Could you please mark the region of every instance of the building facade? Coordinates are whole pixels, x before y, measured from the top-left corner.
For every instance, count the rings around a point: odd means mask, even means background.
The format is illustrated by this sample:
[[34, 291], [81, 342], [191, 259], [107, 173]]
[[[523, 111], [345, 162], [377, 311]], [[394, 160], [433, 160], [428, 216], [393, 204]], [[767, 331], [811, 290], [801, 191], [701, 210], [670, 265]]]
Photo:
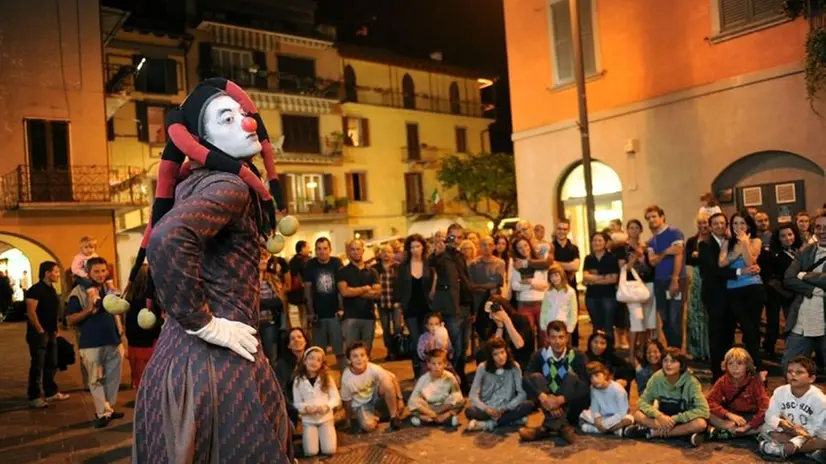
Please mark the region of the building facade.
[[[410, 231], [432, 232], [433, 228], [454, 219], [485, 228], [486, 222], [469, 218], [454, 192], [444, 191], [435, 178], [440, 159], [450, 153], [472, 153], [484, 150], [491, 117], [486, 117], [481, 101], [478, 79], [482, 74], [444, 65], [440, 62], [399, 57], [385, 51], [338, 45], [331, 30], [314, 27], [312, 2], [291, 2], [296, 22], [285, 24], [280, 16], [271, 18], [266, 9], [252, 16], [218, 2], [197, 2], [186, 33], [122, 29], [106, 47], [107, 72], [114, 77], [125, 67], [134, 72], [109, 90], [110, 114], [110, 156], [112, 163], [142, 166], [149, 178], [147, 191], [151, 191], [164, 139], [161, 122], [166, 107], [181, 103], [187, 92], [203, 79], [216, 76], [231, 79], [246, 89], [258, 108], [273, 141], [284, 135], [283, 150], [275, 156], [287, 209], [302, 222], [298, 234], [287, 239], [285, 254], [290, 256], [298, 239], [313, 242], [321, 236], [331, 239], [335, 252], [343, 251], [346, 240], [355, 236], [367, 241], [406, 235]], [[118, 217], [120, 267], [128, 269], [137, 250], [141, 234], [149, 217], [148, 207]]]
[[[728, 213], [736, 208], [755, 207], [769, 213], [773, 220], [784, 219], [803, 209], [818, 209], [826, 198], [826, 150], [826, 126], [808, 105], [803, 73], [804, 45], [809, 26], [805, 20], [790, 21], [782, 12], [782, 0], [706, 0], [638, 1], [579, 0], [581, 18], [597, 216], [600, 226], [615, 218], [642, 218], [645, 207], [653, 202], [663, 207], [670, 222], [692, 232], [701, 194], [714, 191]], [[572, 218], [577, 243], [587, 243], [580, 145], [568, 0], [516, 0], [505, 2], [505, 11], [520, 214], [530, 220], [548, 223], [561, 216]], [[822, 113], [823, 103], [815, 103]]]
[[101, 10], [98, 0], [75, 0], [59, 3], [36, 0], [32, 2], [3, 2], [0, 8], [0, 114], [4, 127], [0, 147], [3, 154], [0, 164], [2, 195], [0, 218], [0, 239], [4, 249], [15, 248], [27, 259], [33, 283], [37, 281], [37, 268], [42, 261], [53, 260], [67, 271], [83, 237], [90, 236], [97, 238], [99, 254], [111, 262], [116, 259], [114, 214], [118, 211], [131, 209], [145, 201], [139, 188], [141, 181], [140, 170], [127, 165], [113, 166], [107, 159], [104, 88], [101, 66]]

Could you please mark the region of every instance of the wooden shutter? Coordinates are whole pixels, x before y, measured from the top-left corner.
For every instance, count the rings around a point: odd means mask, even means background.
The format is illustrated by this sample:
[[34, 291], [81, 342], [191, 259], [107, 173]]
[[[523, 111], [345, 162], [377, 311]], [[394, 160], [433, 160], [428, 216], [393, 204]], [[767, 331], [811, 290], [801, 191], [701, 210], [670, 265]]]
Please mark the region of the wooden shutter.
[[347, 146], [353, 146], [354, 144], [352, 138], [349, 134], [349, 117], [343, 115], [342, 120], [342, 131], [344, 138], [344, 144]]
[[177, 65], [177, 61], [173, 59], [165, 59], [165, 93], [173, 95], [178, 93], [178, 82]]
[[199, 45], [199, 63], [198, 70], [200, 81], [214, 76], [212, 50], [212, 44], [208, 42], [201, 42]]
[[346, 183], [347, 197], [349, 201], [355, 201], [355, 193], [353, 189], [353, 181], [352, 177], [357, 174], [352, 173], [348, 173], [345, 175]]
[[267, 66], [266, 53], [259, 51], [253, 51], [252, 55], [253, 63], [259, 67], [259, 74], [255, 75], [252, 84], [253, 86], [260, 89], [268, 89]]
[[783, 0], [752, 0], [752, 17], [757, 20], [766, 18], [770, 18], [774, 16], [780, 16], [783, 12]]
[[720, 17], [721, 29], [725, 29], [734, 27], [747, 23], [749, 16], [749, 0], [720, 0]]
[[323, 187], [325, 196], [331, 196], [335, 197], [335, 187], [334, 178], [332, 174], [323, 174]]
[[360, 194], [361, 201], [368, 201], [369, 198], [368, 193], [368, 188], [367, 173], [363, 172], [358, 174], [360, 177], [360, 188], [361, 196]]
[[581, 33], [583, 52], [584, 71], [587, 76], [596, 73], [596, 64], [595, 37], [593, 27], [593, 16], [591, 0], [579, 0], [580, 12]]
[[557, 79], [561, 82], [572, 80], [574, 78], [573, 65], [573, 56], [572, 33], [570, 18], [570, 10], [567, 0], [551, 3], [551, 10], [554, 46], [554, 57], [556, 65]]
[[407, 135], [407, 156], [408, 160], [421, 160], [419, 135], [418, 128], [418, 124], [412, 123], [406, 123]]
[[361, 125], [361, 144], [366, 147], [370, 145], [369, 130], [369, 120], [365, 118], [360, 119]]
[[137, 137], [140, 142], [149, 143], [149, 131], [147, 107], [146, 103], [141, 101], [136, 101], [135, 105], [137, 125]]

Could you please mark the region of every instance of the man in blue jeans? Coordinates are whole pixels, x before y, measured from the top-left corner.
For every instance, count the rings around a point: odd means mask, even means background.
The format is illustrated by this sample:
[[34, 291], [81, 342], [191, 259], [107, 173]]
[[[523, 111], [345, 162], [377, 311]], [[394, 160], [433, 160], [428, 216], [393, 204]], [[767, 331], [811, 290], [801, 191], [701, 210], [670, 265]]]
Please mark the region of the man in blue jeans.
[[436, 272], [437, 280], [435, 293], [432, 297], [432, 309], [442, 314], [454, 353], [453, 365], [459, 376], [463, 392], [467, 392], [469, 388], [465, 373], [466, 351], [465, 340], [471, 324], [470, 311], [473, 301], [469, 283], [468, 268], [464, 257], [457, 248], [464, 238], [464, 228], [458, 224], [452, 224], [448, 229], [446, 237], [438, 233], [434, 238], [435, 253], [430, 259], [430, 265]]
[[657, 309], [663, 322], [663, 331], [666, 337], [667, 345], [678, 348], [682, 348], [682, 339], [683, 289], [685, 285], [684, 250], [684, 234], [675, 227], [666, 224], [664, 211], [658, 205], [653, 205], [646, 208], [645, 217], [653, 236], [648, 243], [649, 260], [655, 269], [654, 293]]

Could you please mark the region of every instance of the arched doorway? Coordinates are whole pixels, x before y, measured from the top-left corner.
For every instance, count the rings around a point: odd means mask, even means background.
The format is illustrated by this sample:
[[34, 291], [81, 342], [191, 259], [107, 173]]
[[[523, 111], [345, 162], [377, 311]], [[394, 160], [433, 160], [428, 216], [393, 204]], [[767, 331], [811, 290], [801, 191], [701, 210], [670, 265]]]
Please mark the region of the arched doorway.
[[[580, 161], [570, 167], [566, 173], [561, 177], [558, 194], [558, 210], [561, 216], [571, 220], [571, 240], [579, 247], [583, 254], [588, 253], [590, 248], [587, 214], [585, 202], [586, 192], [584, 174], [584, 167]], [[607, 228], [611, 219], [622, 219], [622, 184], [618, 175], [611, 167], [599, 161], [591, 161], [593, 192], [595, 203], [595, 218], [598, 231]]]
[[[53, 253], [35, 241], [12, 233], [0, 232], [0, 271], [9, 278], [12, 291], [12, 299], [16, 302], [22, 302], [25, 290], [39, 280], [38, 272], [40, 264], [46, 261], [51, 261], [60, 264], [60, 262]], [[58, 293], [62, 294], [63, 288], [62, 281], [56, 285]], [[22, 314], [15, 314], [16, 318], [25, 317], [25, 309], [21, 309]], [[3, 307], [4, 311], [8, 309]]]
[[821, 205], [822, 199], [826, 197], [826, 171], [814, 162], [798, 154], [782, 151], [765, 151], [750, 154], [734, 162], [722, 170], [712, 183], [712, 192], [720, 199], [725, 212], [730, 213], [738, 209], [754, 208], [768, 213], [773, 226], [779, 222], [790, 220], [798, 211], [810, 209], [813, 211]]

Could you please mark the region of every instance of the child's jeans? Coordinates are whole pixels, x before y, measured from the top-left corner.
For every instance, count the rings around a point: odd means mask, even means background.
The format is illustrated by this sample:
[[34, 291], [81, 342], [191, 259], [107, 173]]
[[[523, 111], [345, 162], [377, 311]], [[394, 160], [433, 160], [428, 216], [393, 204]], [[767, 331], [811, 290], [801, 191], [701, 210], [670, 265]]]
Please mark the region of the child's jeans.
[[[497, 426], [505, 426], [525, 417], [527, 417], [535, 408], [533, 401], [525, 400], [514, 408], [506, 411], [501, 415], [499, 419], [495, 420]], [[465, 412], [466, 417], [471, 420], [484, 421], [493, 420], [487, 412], [477, 407], [468, 407]]]
[[[597, 417], [592, 413], [590, 409], [586, 409], [580, 415], [581, 429], [589, 433], [601, 433], [596, 427], [595, 425]], [[607, 429], [609, 429], [615, 426], [624, 420], [628, 420], [632, 423], [634, 422], [633, 415], [625, 413], [626, 414], [620, 413], [599, 416], [602, 418], [602, 426]]]
[[302, 442], [305, 457], [316, 456], [319, 452], [319, 447], [321, 453], [327, 455], [331, 455], [336, 452], [337, 444], [337, 438], [334, 421], [332, 420], [319, 424], [311, 424], [304, 422], [302, 429]]

